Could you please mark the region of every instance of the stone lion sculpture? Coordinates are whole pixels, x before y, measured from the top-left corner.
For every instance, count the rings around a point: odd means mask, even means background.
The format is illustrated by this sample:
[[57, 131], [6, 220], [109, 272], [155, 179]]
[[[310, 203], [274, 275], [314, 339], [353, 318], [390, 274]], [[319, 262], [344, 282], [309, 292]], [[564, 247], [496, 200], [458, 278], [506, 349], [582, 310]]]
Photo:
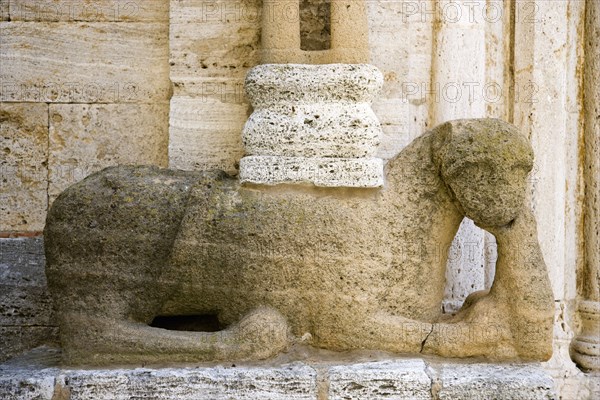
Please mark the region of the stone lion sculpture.
[[[534, 162], [531, 147], [513, 125], [494, 119], [449, 121], [416, 139], [386, 165], [384, 189], [348, 189], [299, 186], [247, 186], [222, 172], [188, 172], [145, 167], [112, 167], [92, 175], [64, 191], [51, 206], [45, 229], [48, 285], [56, 305], [65, 362], [95, 364], [170, 361], [252, 360], [272, 357], [300, 340], [319, 348], [335, 350], [375, 349], [399, 353], [422, 353], [453, 357], [485, 357], [492, 360], [547, 360], [551, 355], [553, 299], [547, 273], [537, 242], [535, 221], [525, 202], [526, 180]], [[491, 291], [471, 294], [457, 315], [443, 315], [441, 310], [448, 248], [464, 216], [495, 235], [499, 246], [496, 273]], [[218, 325], [203, 331], [170, 330], [150, 325], [157, 319], [170, 316], [204, 316]]]

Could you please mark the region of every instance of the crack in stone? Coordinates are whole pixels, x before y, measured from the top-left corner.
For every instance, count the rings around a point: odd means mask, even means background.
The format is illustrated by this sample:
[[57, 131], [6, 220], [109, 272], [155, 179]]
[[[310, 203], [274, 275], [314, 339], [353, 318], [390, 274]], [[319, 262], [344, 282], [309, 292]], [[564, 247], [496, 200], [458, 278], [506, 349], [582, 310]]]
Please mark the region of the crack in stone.
[[419, 353], [422, 353], [424, 349], [426, 343], [429, 337], [432, 333], [434, 329], [434, 325], [432, 323], [430, 330], [424, 339], [421, 344], [421, 347]]

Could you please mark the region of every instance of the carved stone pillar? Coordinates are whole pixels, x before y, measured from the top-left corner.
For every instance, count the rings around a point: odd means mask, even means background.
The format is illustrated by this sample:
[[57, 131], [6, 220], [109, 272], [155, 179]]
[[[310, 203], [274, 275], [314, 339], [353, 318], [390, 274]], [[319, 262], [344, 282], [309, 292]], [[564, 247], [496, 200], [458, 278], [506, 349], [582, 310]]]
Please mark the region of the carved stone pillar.
[[251, 69], [246, 78], [245, 88], [254, 110], [241, 133], [246, 156], [240, 160], [240, 180], [244, 183], [260, 184], [305, 183], [328, 187], [355, 187], [370, 188], [383, 186], [383, 162], [376, 154], [382, 135], [380, 124], [370, 105], [383, 86], [383, 76], [377, 68], [368, 64], [368, 30], [365, 0], [331, 0], [331, 49], [319, 51], [303, 51], [300, 46], [299, 0], [265, 0], [263, 4], [262, 55], [263, 64]]
[[351, 64], [367, 62], [369, 58], [368, 25], [366, 6], [364, 0], [331, 0], [331, 48], [323, 51], [301, 51], [300, 20], [300, 0], [263, 0], [262, 29], [262, 62], [266, 64], [271, 63], [287, 63], [310, 64], [345, 63]]
[[[432, 92], [437, 93], [435, 101], [429, 105], [433, 126], [451, 120], [462, 118], [486, 118], [486, 103], [481, 94], [486, 78], [486, 25], [483, 18], [470, 17], [470, 12], [484, 9], [486, 1], [461, 1], [439, 0], [435, 2], [436, 12], [434, 62]], [[446, 273], [447, 284], [443, 308], [445, 312], [456, 312], [470, 293], [485, 289], [484, 263], [486, 244], [485, 232], [479, 228], [469, 219], [464, 219], [454, 241], [450, 252]]]
[[585, 159], [584, 164], [585, 198], [584, 224], [585, 260], [582, 276], [578, 278], [581, 294], [583, 299], [579, 305], [579, 312], [582, 324], [580, 333], [573, 342], [573, 360], [584, 369], [600, 372], [600, 255], [598, 250], [600, 246], [600, 183], [600, 63], [600, 3], [596, 0], [588, 0], [586, 4], [585, 43], [585, 70], [584, 74], [585, 108]]

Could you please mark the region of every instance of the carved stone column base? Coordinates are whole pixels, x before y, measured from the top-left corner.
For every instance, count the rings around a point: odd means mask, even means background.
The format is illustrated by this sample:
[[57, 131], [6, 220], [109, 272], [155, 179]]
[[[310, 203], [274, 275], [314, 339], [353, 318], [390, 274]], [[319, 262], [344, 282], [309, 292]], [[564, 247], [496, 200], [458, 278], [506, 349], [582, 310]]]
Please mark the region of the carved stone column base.
[[383, 186], [383, 161], [377, 158], [361, 159], [339, 159], [296, 157], [249, 156], [242, 159], [240, 163], [240, 179], [242, 183], [264, 184], [271, 185], [286, 183], [308, 183], [323, 187], [355, 187], [366, 188]]
[[582, 326], [581, 333], [573, 340], [572, 347], [572, 356], [574, 361], [582, 368], [589, 371], [600, 372], [600, 302], [596, 301], [582, 301], [579, 306], [579, 312], [582, 322]]
[[247, 156], [240, 161], [240, 177], [242, 182], [272, 185], [282, 183], [309, 183], [319, 186], [342, 187], [383, 187], [383, 161], [375, 157], [382, 133], [380, 124], [371, 107], [371, 103], [380, 90], [383, 83], [382, 73], [376, 68], [367, 64], [334, 64], [320, 65], [298, 64], [267, 64], [255, 67], [247, 75], [245, 89], [254, 109], [245, 126], [241, 136]]

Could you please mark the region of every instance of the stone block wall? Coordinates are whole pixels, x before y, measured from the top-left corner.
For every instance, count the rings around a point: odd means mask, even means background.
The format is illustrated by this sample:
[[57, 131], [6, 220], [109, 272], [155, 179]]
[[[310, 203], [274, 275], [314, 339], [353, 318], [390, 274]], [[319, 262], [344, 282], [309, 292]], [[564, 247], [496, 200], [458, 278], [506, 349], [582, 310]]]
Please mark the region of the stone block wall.
[[171, 86], [169, 79], [169, 2], [160, 0], [140, 1], [104, 0], [89, 2], [66, 0], [0, 0], [0, 288], [0, 360], [41, 344], [56, 342], [56, 329], [50, 300], [45, 287], [43, 240], [39, 236], [44, 227], [46, 212], [51, 203], [66, 187], [107, 166], [119, 164], [141, 164], [168, 165], [168, 127]]
[[[47, 208], [62, 189], [105, 166], [123, 163], [144, 163], [186, 169], [220, 168], [235, 174], [243, 151], [239, 134], [251, 110], [242, 90], [245, 73], [259, 61], [261, 0], [101, 0], [90, 2], [67, 0], [0, 0], [0, 238], [41, 232]], [[586, 32], [600, 26], [593, 0], [548, 1], [544, 0], [366, 0], [370, 30], [371, 60], [385, 75], [384, 91], [373, 107], [385, 132], [379, 156], [388, 160], [427, 129], [444, 120], [467, 117], [499, 117], [517, 125], [532, 141], [536, 155], [530, 198], [539, 226], [538, 236], [549, 271], [556, 299], [555, 357], [546, 367], [562, 377], [565, 390], [576, 384], [578, 372], [570, 360], [569, 345], [579, 326], [576, 303], [580, 294], [597, 301], [597, 285], [587, 283], [597, 275], [597, 211], [598, 183], [597, 142], [600, 135], [593, 116], [597, 93], [584, 77], [598, 73], [592, 58], [584, 75]], [[495, 253], [494, 238], [465, 221], [449, 254], [446, 309], [455, 310], [470, 292], [488, 287], [493, 280]], [[288, 18], [304, 18], [302, 37], [304, 49], [326, 48], [329, 40], [326, 1], [304, 0], [300, 11]], [[17, 265], [2, 252], [2, 265]]]
[[167, 1], [136, 1], [106, 0], [91, 2], [36, 0], [3, 0], [1, 4], [0, 40], [0, 120], [2, 124], [0, 138], [3, 157], [0, 166], [2, 172], [0, 233], [37, 232], [43, 229], [46, 210], [56, 196], [69, 185], [107, 166], [122, 163], [167, 165], [169, 99], [171, 94], [168, 59], [169, 5]]

